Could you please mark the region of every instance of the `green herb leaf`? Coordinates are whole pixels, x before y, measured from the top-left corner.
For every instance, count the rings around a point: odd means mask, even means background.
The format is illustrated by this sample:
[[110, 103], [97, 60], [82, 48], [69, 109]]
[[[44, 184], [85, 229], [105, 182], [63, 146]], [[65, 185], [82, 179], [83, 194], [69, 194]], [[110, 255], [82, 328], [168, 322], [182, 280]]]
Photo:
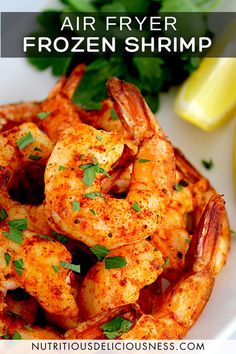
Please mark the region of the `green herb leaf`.
[[22, 276], [23, 272], [23, 265], [24, 267], [23, 259], [18, 259], [20, 260], [16, 260], [12, 263], [14, 263], [14, 267], [17, 273], [21, 276]]
[[51, 113], [52, 112], [41, 112], [37, 114], [37, 117], [41, 119], [42, 120], [49, 116]]
[[34, 151], [44, 152], [40, 149], [41, 148], [36, 147], [35, 146]]
[[119, 256], [114, 256], [116, 257], [109, 257], [105, 258], [105, 268], [108, 269], [122, 268], [126, 266], [127, 265], [127, 261], [123, 257]]
[[8, 215], [5, 209], [0, 209], [0, 221], [1, 221], [5, 220], [8, 216]]
[[80, 273], [80, 265], [75, 265], [67, 262], [61, 261], [60, 264], [61, 267], [67, 269], [74, 271], [78, 273]]
[[183, 188], [180, 184], [176, 183], [175, 186], [175, 190], [178, 192], [182, 191]]
[[47, 239], [51, 241], [55, 241], [53, 238], [47, 235], [39, 235], [37, 236], [43, 239]]
[[185, 239], [185, 242], [189, 244], [190, 244], [191, 240], [189, 239]]
[[7, 266], [9, 266], [11, 260], [11, 256], [7, 253], [4, 253], [4, 255], [5, 261]]
[[141, 209], [138, 203], [136, 202], [132, 205], [132, 209], [136, 211], [136, 212], [140, 212], [141, 210]]
[[29, 159], [37, 161], [41, 159], [42, 157], [36, 155], [30, 154], [29, 157]]
[[165, 261], [163, 265], [162, 264], [162, 268], [165, 268], [169, 266], [170, 264], [170, 257], [168, 256]]
[[95, 210], [91, 209], [90, 208], [90, 212], [94, 215], [96, 215], [96, 214]]
[[58, 169], [59, 171], [64, 170], [68, 169], [67, 168], [61, 165], [59, 165]]
[[21, 340], [22, 338], [20, 334], [15, 330], [12, 338], [14, 340]]
[[120, 317], [116, 317], [118, 318], [115, 318], [109, 322], [105, 324], [100, 327], [103, 331], [103, 334], [109, 339], [113, 339], [119, 337], [123, 334], [128, 332], [132, 326], [132, 322]]
[[105, 256], [109, 253], [109, 251], [105, 246], [99, 245], [95, 245], [94, 247], [90, 248], [90, 249], [94, 255], [98, 258], [99, 261], [102, 261]]
[[117, 121], [119, 119], [117, 114], [115, 110], [113, 109], [111, 109], [111, 117], [113, 121]]
[[55, 235], [57, 238], [57, 240], [65, 245], [68, 241], [67, 237], [65, 235], [58, 233], [54, 231], [52, 231], [53, 235]]
[[96, 138], [98, 141], [102, 141], [102, 137], [100, 136], [96, 136]]
[[33, 142], [34, 142], [34, 139], [31, 133], [32, 132], [28, 132], [28, 133], [17, 141], [17, 144], [20, 150], [22, 150], [27, 146]]
[[59, 268], [55, 265], [52, 265], [53, 270], [57, 273], [59, 272]]
[[27, 229], [27, 225], [28, 221], [27, 219], [16, 219], [8, 221], [9, 226], [12, 228], [19, 230], [25, 230]]
[[201, 160], [203, 166], [208, 170], [212, 169], [214, 165], [213, 161], [211, 158], [209, 161], [203, 160]]
[[138, 158], [138, 163], [146, 163], [151, 161], [152, 160], [144, 159], [140, 158], [139, 160]]
[[97, 197], [103, 197], [104, 199], [104, 194], [103, 194], [99, 192], [92, 192], [84, 194], [84, 196], [90, 199], [95, 199]]
[[24, 328], [31, 332], [35, 332], [34, 331], [29, 325], [24, 325]]
[[74, 201], [73, 203], [72, 201], [72, 207], [74, 211], [75, 212], [76, 212], [80, 210], [80, 203], [78, 201]]
[[19, 244], [22, 244], [23, 240], [23, 236], [22, 231], [12, 228], [10, 228], [10, 232], [8, 232], [10, 233], [6, 232], [1, 233], [9, 239]]

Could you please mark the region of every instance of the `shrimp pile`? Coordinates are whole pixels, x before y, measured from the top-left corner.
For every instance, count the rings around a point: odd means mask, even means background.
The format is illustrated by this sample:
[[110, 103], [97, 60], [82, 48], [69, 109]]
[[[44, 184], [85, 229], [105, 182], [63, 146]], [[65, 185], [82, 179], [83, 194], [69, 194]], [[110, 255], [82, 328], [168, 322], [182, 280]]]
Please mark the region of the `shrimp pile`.
[[[106, 84], [110, 98], [102, 101], [102, 110], [88, 111], [73, 103], [72, 97], [86, 69], [84, 65], [78, 65], [69, 77], [62, 77], [44, 101], [0, 106], [0, 323], [1, 339], [178, 339], [184, 337], [197, 320], [209, 300], [216, 276], [226, 262], [230, 244], [230, 231], [223, 199], [186, 159], [179, 150], [173, 147], [136, 87], [117, 78], [110, 78]], [[112, 119], [113, 108], [119, 119]], [[163, 286], [167, 279], [169, 285], [165, 290]]]

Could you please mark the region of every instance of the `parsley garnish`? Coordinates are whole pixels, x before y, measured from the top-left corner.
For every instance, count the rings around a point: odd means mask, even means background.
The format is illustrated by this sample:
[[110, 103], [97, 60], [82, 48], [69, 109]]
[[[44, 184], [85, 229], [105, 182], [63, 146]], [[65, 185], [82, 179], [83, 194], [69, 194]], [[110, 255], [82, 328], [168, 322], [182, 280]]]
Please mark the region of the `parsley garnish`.
[[107, 177], [111, 177], [105, 169], [100, 167], [97, 161], [94, 163], [90, 163], [83, 165], [82, 164], [79, 168], [84, 170], [83, 179], [82, 179], [84, 184], [88, 187], [90, 187], [94, 181], [97, 173], [105, 174]]
[[29, 159], [37, 161], [41, 159], [42, 157], [36, 155], [30, 154], [29, 157]]
[[209, 161], [203, 160], [201, 160], [202, 165], [208, 170], [212, 169], [214, 165], [213, 161], [211, 158]]
[[138, 163], [146, 163], [151, 161], [152, 160], [144, 159], [140, 158], [139, 160], [138, 158]]
[[60, 264], [61, 267], [67, 269], [74, 271], [78, 273], [80, 273], [80, 265], [75, 265], [67, 262], [61, 261]]
[[111, 109], [111, 117], [113, 121], [117, 121], [119, 119], [115, 110], [113, 109]]
[[170, 264], [170, 257], [168, 256], [165, 260], [164, 265], [163, 263], [162, 268], [165, 268], [169, 266]]
[[8, 215], [5, 209], [0, 209], [0, 221], [1, 221], [5, 220], [8, 216]]
[[17, 144], [20, 150], [24, 149], [27, 146], [33, 142], [34, 142], [34, 139], [31, 133], [32, 132], [28, 132], [28, 133], [17, 141]]
[[98, 141], [102, 141], [102, 137], [100, 136], [96, 136], [96, 138]]
[[99, 245], [95, 245], [94, 247], [90, 248], [91, 252], [97, 257], [99, 261], [102, 261], [104, 258], [109, 252], [109, 251], [105, 246]]
[[95, 199], [97, 197], [103, 197], [104, 199], [104, 194], [103, 194], [99, 192], [92, 192], [84, 194], [84, 196], [90, 199]]
[[14, 267], [17, 273], [21, 276], [22, 276], [23, 272], [23, 265], [24, 267], [23, 259], [18, 259], [20, 260], [16, 260], [12, 263], [14, 263]]
[[15, 229], [20, 230], [26, 230], [27, 228], [27, 224], [28, 220], [26, 219], [16, 219], [8, 221], [9, 226]]
[[114, 256], [116, 257], [109, 257], [105, 258], [105, 268], [108, 269], [122, 268], [126, 266], [127, 265], [127, 261], [122, 257], [120, 256]]
[[103, 331], [103, 333], [108, 339], [112, 339], [116, 338], [129, 331], [132, 325], [132, 322], [120, 317], [116, 317], [118, 318], [115, 318], [109, 322], [105, 324], [100, 327]]
[[54, 235], [56, 236], [58, 241], [64, 244], [66, 244], [68, 241], [67, 237], [62, 234], [58, 233], [54, 231], [52, 231], [53, 235]]
[[47, 239], [51, 241], [55, 241], [53, 238], [47, 235], [39, 235], [37, 236], [43, 239]]
[[67, 168], [61, 165], [59, 165], [58, 170], [59, 171], [64, 170], [68, 169]]
[[59, 268], [55, 265], [52, 265], [53, 270], [57, 273], [59, 272]]
[[22, 338], [20, 334], [15, 330], [12, 338], [14, 340], [21, 340]]
[[191, 240], [189, 239], [185, 239], [185, 242], [189, 244], [190, 244]]
[[35, 146], [34, 151], [37, 151], [42, 152], [42, 150], [40, 148], [36, 147]]
[[24, 325], [24, 328], [31, 332], [35, 332], [34, 331], [29, 325]]
[[141, 210], [141, 209], [138, 203], [136, 202], [132, 205], [132, 209], [136, 211], [136, 212], [140, 212]]
[[22, 244], [23, 240], [23, 236], [22, 231], [12, 228], [10, 228], [10, 232], [8, 232], [10, 233], [6, 232], [1, 233], [9, 239], [19, 244]]
[[80, 203], [78, 201], [74, 201], [73, 203], [72, 201], [72, 207], [74, 211], [75, 212], [76, 212], [80, 210]]
[[178, 192], [182, 191], [183, 188], [180, 184], [176, 183], [175, 186], [175, 190]]
[[37, 114], [37, 117], [41, 119], [42, 120], [49, 116], [51, 113], [52, 112], [41, 112]]
[[94, 215], [96, 215], [96, 213], [94, 209], [90, 209], [90, 212]]
[[5, 261], [7, 266], [9, 266], [11, 258], [11, 257], [8, 253], [4, 253], [4, 255]]

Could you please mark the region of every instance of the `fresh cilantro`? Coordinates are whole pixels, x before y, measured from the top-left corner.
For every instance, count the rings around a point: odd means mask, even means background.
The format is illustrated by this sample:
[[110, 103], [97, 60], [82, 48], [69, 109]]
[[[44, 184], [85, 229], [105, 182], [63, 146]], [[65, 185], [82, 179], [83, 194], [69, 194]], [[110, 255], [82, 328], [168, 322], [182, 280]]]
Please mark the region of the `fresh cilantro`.
[[17, 141], [17, 144], [20, 150], [22, 150], [27, 146], [33, 142], [34, 142], [34, 139], [31, 133], [32, 132], [28, 132], [28, 133]]
[[99, 192], [89, 192], [91, 193], [86, 193], [83, 195], [87, 198], [91, 199], [95, 199], [97, 197], [103, 197], [104, 199], [104, 194], [103, 194]]
[[37, 161], [41, 159], [42, 157], [36, 155], [30, 154], [29, 157], [29, 159]]
[[8, 215], [5, 209], [0, 209], [0, 221], [1, 221], [5, 220], [8, 216]]
[[178, 192], [182, 191], [183, 188], [180, 184], [176, 183], [175, 186], [175, 190]]
[[97, 161], [93, 160], [96, 162], [94, 163], [87, 163], [89, 164], [81, 165], [79, 168], [83, 170], [84, 170], [83, 179], [82, 179], [84, 184], [88, 187], [90, 187], [94, 181], [97, 173], [105, 174], [107, 177], [111, 177], [110, 176], [107, 171], [103, 168], [100, 167]]
[[58, 169], [59, 171], [64, 170], [68, 169], [67, 168], [61, 165], [59, 165]]
[[109, 322], [108, 322], [100, 327], [103, 331], [103, 334], [109, 339], [114, 339], [119, 337], [123, 334], [129, 331], [132, 326], [132, 322], [120, 317], [117, 317], [115, 318]]
[[67, 237], [65, 235], [58, 233], [54, 231], [52, 231], [53, 235], [55, 235], [58, 241], [65, 245], [68, 241]]
[[61, 267], [67, 269], [74, 271], [78, 273], [80, 273], [80, 265], [75, 265], [67, 262], [61, 261], [60, 264]]
[[20, 334], [15, 330], [12, 337], [13, 340], [21, 340], [22, 338]]
[[20, 259], [16, 260], [12, 263], [14, 263], [14, 267], [17, 273], [18, 273], [21, 277], [23, 273], [23, 269], [24, 265], [23, 259]]
[[214, 165], [213, 161], [211, 158], [209, 161], [205, 160], [201, 160], [202, 165], [208, 170], [212, 169]]
[[94, 215], [96, 215], [96, 213], [94, 209], [90, 209], [90, 212]]
[[122, 268], [126, 266], [127, 265], [127, 261], [123, 257], [119, 256], [114, 256], [116, 257], [109, 257], [105, 258], [105, 268], [108, 269]]
[[189, 239], [185, 239], [185, 242], [189, 244], [190, 244], [191, 240]]
[[102, 141], [102, 137], [100, 136], [96, 136], [96, 138], [98, 141]]
[[170, 257], [168, 256], [165, 260], [164, 265], [163, 263], [162, 268], [165, 268], [169, 266], [170, 264]]
[[76, 212], [80, 210], [80, 203], [78, 201], [74, 201], [73, 203], [72, 201], [72, 207], [74, 211], [75, 212]]
[[7, 253], [4, 253], [4, 255], [5, 261], [7, 266], [9, 266], [11, 260], [11, 256]]
[[37, 236], [43, 239], [46, 239], [51, 241], [55, 241], [53, 238], [47, 235], [39, 235]]
[[42, 152], [42, 149], [41, 149], [37, 147], [36, 148], [35, 146], [34, 151], [37, 151]]
[[99, 245], [95, 245], [94, 247], [90, 248], [90, 249], [94, 255], [98, 258], [99, 261], [102, 261], [104, 258], [109, 252], [109, 251], [105, 246]]
[[111, 109], [111, 117], [113, 121], [117, 121], [119, 119], [115, 110], [113, 109]]
[[52, 112], [41, 112], [37, 114], [37, 117], [41, 119], [42, 120], [49, 116], [51, 113]]
[[141, 209], [138, 203], [136, 202], [132, 205], [132, 209], [136, 211], [136, 212], [140, 212], [141, 210]]
[[24, 328], [31, 332], [35, 332], [34, 331], [29, 325], [24, 325]]
[[28, 220], [24, 218], [25, 219], [16, 219], [8, 221], [9, 226], [12, 228], [19, 230], [26, 230], [27, 228]]

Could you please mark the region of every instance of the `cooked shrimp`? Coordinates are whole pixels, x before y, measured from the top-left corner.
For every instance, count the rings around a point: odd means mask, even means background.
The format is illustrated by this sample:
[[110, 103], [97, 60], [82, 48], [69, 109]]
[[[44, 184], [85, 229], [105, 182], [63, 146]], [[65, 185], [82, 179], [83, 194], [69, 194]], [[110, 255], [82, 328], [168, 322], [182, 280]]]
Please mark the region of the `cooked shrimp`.
[[1, 313], [0, 316], [0, 325], [1, 331], [0, 335], [2, 339], [25, 339], [31, 340], [52, 339], [56, 340], [61, 338], [60, 334], [58, 333], [52, 328], [48, 326], [46, 328], [42, 328], [38, 326], [31, 325], [27, 322], [22, 321], [20, 318], [13, 315]]
[[[104, 173], [109, 172], [122, 153], [124, 144], [120, 133], [99, 131], [85, 124], [79, 124], [74, 128], [70, 128], [62, 132], [61, 136], [54, 149], [48, 162], [45, 173], [45, 209], [50, 226], [57, 231], [79, 240], [90, 246], [101, 244], [105, 245], [109, 248], [113, 248], [143, 239], [156, 230], [158, 226], [157, 217], [161, 217], [164, 213], [165, 209], [171, 198], [175, 177], [175, 161], [172, 147], [145, 102], [137, 88], [115, 78], [110, 80], [108, 84], [110, 94], [114, 100], [114, 105], [120, 117], [130, 129], [139, 145], [139, 149], [132, 174], [129, 191], [125, 199], [117, 199], [101, 193], [101, 180]], [[77, 209], [73, 210], [73, 203], [77, 203]], [[140, 164], [144, 159], [149, 161]]]
[[36, 122], [37, 120], [36, 116], [40, 111], [40, 104], [37, 102], [22, 102], [24, 103], [19, 102], [21, 103], [2, 105], [0, 107], [0, 130], [1, 132], [7, 130], [8, 130], [16, 126], [26, 122], [32, 122], [30, 121]]
[[79, 64], [74, 70], [68, 78], [64, 77], [61, 78], [51, 92], [46, 100], [41, 103], [40, 110], [42, 112], [47, 112], [48, 116], [42, 121], [41, 126], [42, 128], [53, 142], [57, 142], [58, 138], [63, 130], [80, 121], [79, 115], [77, 107], [73, 104], [72, 99], [73, 94], [83, 75], [85, 69], [85, 65]]
[[[44, 309], [50, 313], [64, 317], [76, 317], [78, 314], [78, 307], [72, 294], [72, 290], [69, 284], [71, 271], [60, 266], [60, 262], [71, 262], [71, 256], [63, 244], [58, 242], [49, 240], [44, 236], [40, 236], [27, 230], [23, 231], [23, 240], [21, 245], [9, 239], [9, 229], [1, 230], [0, 247], [1, 256], [0, 259], [0, 287], [1, 291], [5, 292], [10, 289], [15, 289], [20, 286], [37, 299], [39, 303]], [[5, 255], [8, 254], [10, 259], [8, 265], [6, 264]], [[17, 266], [21, 268], [17, 273]]]
[[111, 251], [108, 256], [113, 257], [117, 256], [122, 257], [126, 260], [127, 264], [124, 268], [106, 269], [105, 264], [106, 258], [101, 262], [97, 263], [86, 275], [82, 284], [78, 298], [80, 307], [84, 318], [88, 319], [106, 312], [111, 309], [126, 304], [132, 303], [138, 300], [140, 290], [146, 285], [154, 282], [162, 271], [162, 266], [164, 262], [163, 258], [160, 252], [152, 246], [145, 240], [143, 241], [121, 247]]
[[[183, 337], [197, 320], [209, 299], [214, 284], [215, 272], [215, 259], [219, 242], [220, 234], [225, 212], [224, 201], [220, 196], [216, 195], [209, 200], [209, 201], [196, 229], [189, 249], [186, 258], [185, 269], [179, 279], [167, 289], [163, 296], [163, 301], [159, 308], [149, 315], [146, 314], [140, 315], [133, 320], [131, 328], [128, 332], [121, 335], [116, 335], [121, 339], [137, 339], [141, 340], [168, 339], [179, 339]], [[94, 339], [105, 338], [100, 326], [105, 323], [101, 316], [82, 323], [76, 328], [66, 332], [65, 337], [68, 339], [83, 339], [85, 338]], [[117, 316], [126, 318], [127, 314], [122, 315], [122, 310], [118, 308], [105, 315], [109, 321]]]

